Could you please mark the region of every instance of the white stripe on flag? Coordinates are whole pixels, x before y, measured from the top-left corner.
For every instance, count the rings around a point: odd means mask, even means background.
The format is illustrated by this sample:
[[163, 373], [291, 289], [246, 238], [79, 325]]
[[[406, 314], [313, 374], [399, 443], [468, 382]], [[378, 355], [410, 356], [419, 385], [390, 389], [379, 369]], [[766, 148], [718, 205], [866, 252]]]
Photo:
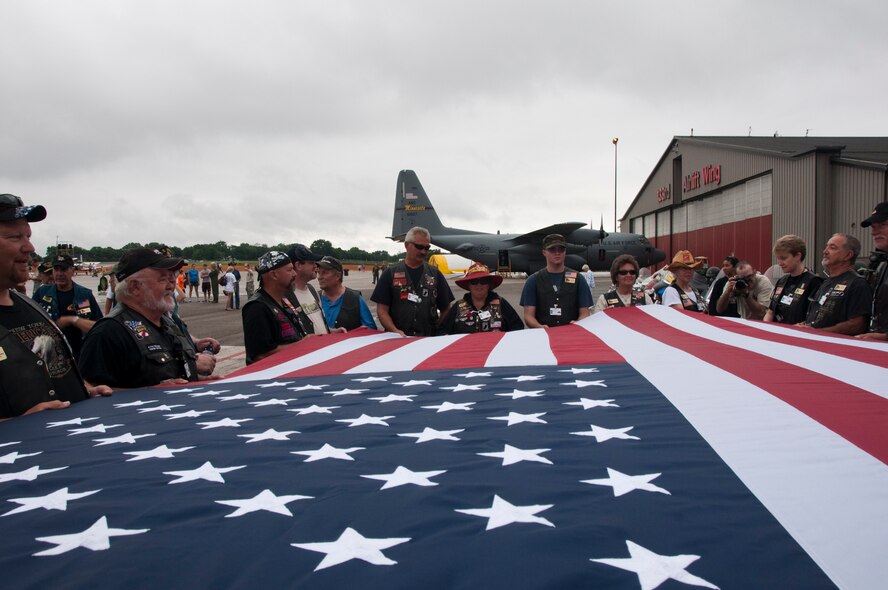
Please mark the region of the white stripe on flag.
[[[225, 383], [271, 379], [323, 362], [354, 351], [385, 339], [400, 338], [396, 333], [375, 333], [367, 336], [358, 336], [346, 339], [312, 352], [259, 371], [221, 380], [216, 383]], [[285, 357], [287, 353], [278, 353]]]
[[[627, 328], [605, 314], [595, 314], [602, 318], [594, 324], [594, 333], [623, 357], [673, 404], [814, 560], [840, 587], [869, 589], [883, 586], [888, 577], [888, 561], [885, 548], [888, 544], [888, 466], [787, 404], [736, 376], [700, 360], [692, 355]], [[670, 314], [668, 318], [673, 324], [679, 314]]]
[[526, 329], [506, 333], [493, 349], [487, 359], [485, 366], [490, 367], [539, 365], [553, 365], [558, 363], [551, 350], [547, 331], [543, 329]]
[[752, 321], [736, 318], [724, 317], [720, 319], [744, 324], [753, 328], [781, 335], [819, 342], [827, 342], [852, 347], [873, 349], [888, 352], [888, 343], [870, 340], [859, 340], [836, 336], [828, 332], [803, 330], [795, 329], [779, 323]]
[[[888, 399], [888, 369], [806, 348], [773, 342], [739, 334], [713, 326], [688, 315], [655, 305], [638, 307], [655, 318], [677, 329], [702, 338], [753, 352], [815, 372], [849, 384]], [[758, 323], [746, 321], [746, 325]]]

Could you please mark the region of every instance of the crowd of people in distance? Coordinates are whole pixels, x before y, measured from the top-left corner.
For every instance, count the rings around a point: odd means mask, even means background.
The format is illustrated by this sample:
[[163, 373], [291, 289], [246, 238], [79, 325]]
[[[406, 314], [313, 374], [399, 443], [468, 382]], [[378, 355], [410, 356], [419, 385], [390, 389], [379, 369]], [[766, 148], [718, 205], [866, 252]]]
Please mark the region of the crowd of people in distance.
[[[24, 294], [32, 255], [31, 224], [44, 220], [47, 213], [41, 205], [25, 205], [20, 197], [0, 194], [0, 419], [66, 406], [119, 389], [216, 379], [216, 356], [222, 344], [212, 337], [194, 337], [179, 314], [179, 304], [190, 301], [218, 302], [220, 287], [228, 310], [240, 309], [240, 283], [245, 281], [247, 297], [241, 313], [247, 365], [257, 362], [308, 338], [346, 332], [357, 328], [379, 329], [363, 294], [342, 284], [347, 271], [336, 257], [317, 255], [302, 244], [261, 255], [254, 270], [248, 265], [243, 273], [231, 262], [223, 273], [220, 263], [186, 266], [186, 261], [167, 250], [140, 248], [128, 250], [118, 261], [107, 285], [105, 310], [100, 309], [92, 291], [74, 282], [74, 262], [64, 253], [38, 266], [35, 279], [39, 284], [30, 299]], [[543, 268], [527, 277], [520, 296], [521, 314], [496, 291], [504, 279], [479, 263], [473, 263], [455, 285], [467, 292], [457, 301], [441, 271], [427, 262], [432, 237], [427, 229], [415, 226], [405, 234], [405, 259], [386, 268], [374, 264], [372, 296], [381, 330], [408, 337], [559, 327], [610, 308], [660, 304], [681, 310], [779, 323], [878, 340], [888, 340], [888, 203], [880, 203], [861, 225], [870, 228], [876, 249], [862, 273], [854, 267], [862, 246], [854, 236], [840, 233], [831, 236], [821, 256], [827, 278], [817, 277], [805, 267], [806, 243], [795, 234], [778, 238], [772, 250], [784, 275], [774, 285], [748, 262], [729, 255], [722, 264], [723, 277], [714, 282], [705, 298], [693, 282], [702, 263], [686, 250], [678, 251], [666, 269], [673, 279], [654, 297], [640, 285], [638, 260], [629, 255], [617, 256], [610, 269], [612, 288], [591, 301], [595, 279], [587, 264], [579, 271], [566, 267], [567, 243], [560, 233], [542, 238]], [[309, 282], [317, 278], [319, 290]]]

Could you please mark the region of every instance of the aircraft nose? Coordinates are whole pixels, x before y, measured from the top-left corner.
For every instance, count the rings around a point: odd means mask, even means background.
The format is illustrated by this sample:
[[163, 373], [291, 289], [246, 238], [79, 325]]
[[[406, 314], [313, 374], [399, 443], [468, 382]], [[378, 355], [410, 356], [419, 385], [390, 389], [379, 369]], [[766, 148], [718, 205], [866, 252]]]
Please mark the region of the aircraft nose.
[[662, 250], [653, 247], [649, 249], [650, 265], [653, 265], [663, 261], [666, 259], [666, 253]]

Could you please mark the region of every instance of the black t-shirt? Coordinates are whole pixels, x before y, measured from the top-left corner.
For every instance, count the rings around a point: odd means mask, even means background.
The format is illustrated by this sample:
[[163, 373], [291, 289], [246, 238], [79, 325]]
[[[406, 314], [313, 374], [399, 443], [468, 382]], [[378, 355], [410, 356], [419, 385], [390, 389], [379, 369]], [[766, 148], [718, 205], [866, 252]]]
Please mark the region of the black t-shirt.
[[[29, 350], [33, 352], [43, 361], [41, 369], [46, 371], [53, 384], [56, 396], [38, 399], [28, 407], [53, 399], [75, 402], [88, 398], [83, 383], [74, 367], [74, 362], [62, 337], [47, 319], [25, 302], [13, 297], [13, 306], [0, 306], [0, 323]], [[8, 400], [1, 400], [0, 405], [0, 415], [15, 415], [4, 412], [3, 406], [7, 406]], [[1, 362], [0, 370], [4, 370]]]

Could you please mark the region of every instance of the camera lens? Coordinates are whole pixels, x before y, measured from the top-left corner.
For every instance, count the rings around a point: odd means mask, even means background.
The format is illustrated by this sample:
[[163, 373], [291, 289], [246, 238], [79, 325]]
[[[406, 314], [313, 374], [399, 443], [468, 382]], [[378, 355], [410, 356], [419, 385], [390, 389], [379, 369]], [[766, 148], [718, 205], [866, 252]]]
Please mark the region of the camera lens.
[[741, 290], [746, 289], [749, 285], [748, 281], [746, 279], [742, 278], [738, 278], [735, 282], [735, 288]]

